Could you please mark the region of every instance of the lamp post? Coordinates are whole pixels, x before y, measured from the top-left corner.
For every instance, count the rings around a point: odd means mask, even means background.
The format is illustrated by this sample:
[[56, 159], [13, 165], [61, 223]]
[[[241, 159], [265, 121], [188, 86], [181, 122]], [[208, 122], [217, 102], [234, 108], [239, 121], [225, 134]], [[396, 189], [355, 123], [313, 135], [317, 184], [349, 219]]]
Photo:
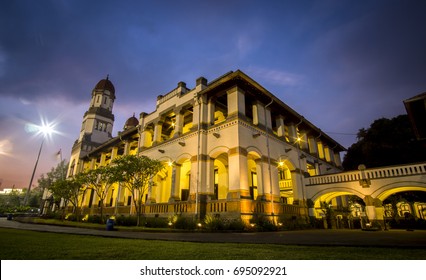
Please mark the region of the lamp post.
[[35, 173], [38, 163], [42, 149], [43, 145], [45, 139], [43, 137], [43, 139], [40, 146], [37, 158], [32, 174], [29, 185], [24, 201], [24, 205], [27, 205], [29, 196], [30, 194], [31, 188]]
[[54, 131], [53, 127], [51, 124], [47, 123], [43, 123], [42, 126], [34, 126], [37, 133], [38, 134], [42, 134], [43, 138], [39, 149], [37, 157], [32, 174], [28, 188], [26, 195], [24, 199], [24, 205], [27, 205], [31, 190], [32, 184], [37, 167], [44, 142], [47, 136], [50, 136]]

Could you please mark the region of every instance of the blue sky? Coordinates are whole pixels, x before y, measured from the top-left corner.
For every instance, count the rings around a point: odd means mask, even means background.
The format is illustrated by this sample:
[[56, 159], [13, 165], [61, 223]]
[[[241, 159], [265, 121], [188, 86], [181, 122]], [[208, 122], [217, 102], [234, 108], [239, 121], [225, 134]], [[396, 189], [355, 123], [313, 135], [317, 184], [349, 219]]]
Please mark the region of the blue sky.
[[64, 158], [69, 159], [72, 144], [78, 137], [83, 115], [88, 107], [91, 91], [98, 81], [108, 75], [115, 86], [117, 98], [114, 107], [115, 120], [114, 134], [121, 130], [126, 119], [136, 113], [154, 111], [156, 97], [173, 89], [179, 81], [185, 81], [190, 88], [195, 87], [195, 80], [202, 75], [210, 81], [231, 70], [242, 70], [291, 107], [346, 147], [357, 141], [355, 135], [360, 128], [366, 128], [376, 119], [382, 117], [390, 118], [406, 112], [401, 101], [426, 91], [426, 1], [385, 0], [367, 1], [334, 0], [322, 1], [238, 1], [234, 0], [198, 1], [67, 1], [63, 0], [17, 1], [5, 0], [0, 2], [0, 181], [3, 187], [28, 187], [42, 137], [32, 134], [28, 129], [28, 123], [40, 124], [41, 120], [56, 121], [58, 133], [45, 142], [34, 182], [58, 163], [53, 154], [62, 148]]

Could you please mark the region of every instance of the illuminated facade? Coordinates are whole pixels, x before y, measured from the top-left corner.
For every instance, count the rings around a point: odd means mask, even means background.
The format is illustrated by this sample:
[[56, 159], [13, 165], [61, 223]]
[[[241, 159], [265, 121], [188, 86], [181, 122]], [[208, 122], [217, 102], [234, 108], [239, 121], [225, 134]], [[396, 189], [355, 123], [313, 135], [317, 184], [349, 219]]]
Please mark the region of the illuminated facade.
[[[122, 131], [114, 138], [111, 134], [114, 118], [112, 111], [115, 94], [114, 85], [107, 79], [101, 80], [94, 88], [89, 109], [84, 116], [79, 138], [73, 146], [68, 177], [84, 170], [107, 165], [118, 155], [135, 154], [144, 155], [164, 162], [165, 167], [153, 180], [153, 186], [145, 196], [145, 205], [143, 211], [146, 216], [201, 215], [211, 214], [216, 216], [247, 219], [256, 214], [293, 216], [308, 216], [304, 186], [304, 176], [341, 172], [340, 153], [343, 147], [240, 70], [223, 75], [210, 83], [203, 77], [196, 80], [196, 88], [190, 89], [182, 82], [167, 94], [158, 96], [155, 110], [151, 113], [140, 113], [139, 119], [134, 116], [128, 119]], [[110, 190], [105, 202], [108, 214], [133, 214], [129, 191], [117, 185]], [[83, 214], [97, 214], [98, 199], [94, 193], [87, 192], [82, 198]]]

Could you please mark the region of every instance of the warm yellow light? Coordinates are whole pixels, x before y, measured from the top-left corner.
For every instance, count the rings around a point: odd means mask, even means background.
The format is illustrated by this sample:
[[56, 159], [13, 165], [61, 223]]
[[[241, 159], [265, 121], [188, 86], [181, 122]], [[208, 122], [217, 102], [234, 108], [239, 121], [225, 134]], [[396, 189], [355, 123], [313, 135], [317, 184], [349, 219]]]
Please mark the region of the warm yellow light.
[[284, 166], [284, 162], [282, 161], [280, 161], [279, 164], [280, 167], [283, 167]]
[[168, 165], [170, 168], [173, 164], [173, 162], [172, 161], [168, 161]]
[[299, 142], [302, 140], [300, 137], [297, 137], [296, 141]]

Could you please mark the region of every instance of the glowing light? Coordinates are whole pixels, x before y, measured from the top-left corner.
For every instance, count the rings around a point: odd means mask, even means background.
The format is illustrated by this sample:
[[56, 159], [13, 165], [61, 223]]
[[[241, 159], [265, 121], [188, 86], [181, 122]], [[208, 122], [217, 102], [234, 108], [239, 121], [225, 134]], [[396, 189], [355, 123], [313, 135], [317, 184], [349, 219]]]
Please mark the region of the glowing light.
[[169, 167], [173, 166], [173, 162], [172, 161], [168, 161], [168, 163], [167, 163]]
[[280, 161], [279, 164], [280, 167], [283, 167], [284, 166], [284, 162], [282, 161]]
[[44, 137], [45, 138], [49, 138], [54, 134], [60, 134], [59, 132], [55, 130], [56, 125], [57, 127], [57, 122], [49, 122], [45, 119], [41, 117], [41, 125], [38, 125], [33, 123], [29, 123], [25, 124], [25, 131], [29, 133], [33, 133], [36, 136], [40, 135]]

